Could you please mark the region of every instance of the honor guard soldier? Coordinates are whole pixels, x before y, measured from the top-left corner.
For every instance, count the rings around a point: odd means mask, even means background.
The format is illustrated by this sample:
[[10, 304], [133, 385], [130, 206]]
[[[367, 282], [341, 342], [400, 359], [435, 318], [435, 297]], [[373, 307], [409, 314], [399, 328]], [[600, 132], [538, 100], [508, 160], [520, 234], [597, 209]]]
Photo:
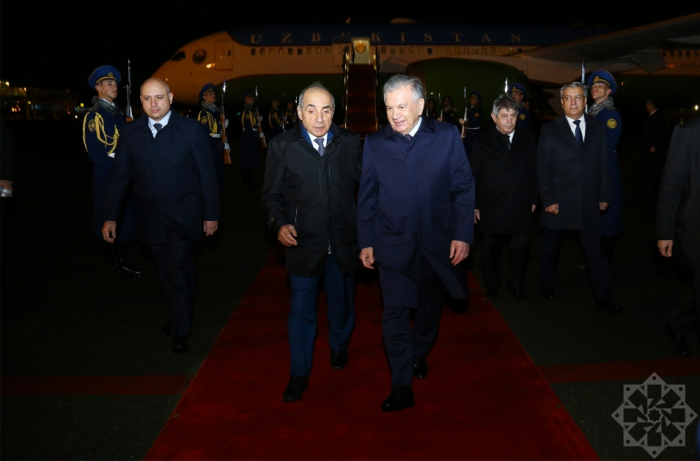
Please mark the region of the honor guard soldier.
[[268, 141], [270, 141], [276, 136], [280, 134], [284, 131], [283, 126], [282, 118], [279, 106], [279, 98], [274, 98], [271, 103], [271, 108], [268, 114], [268, 121], [270, 128], [268, 136]]
[[597, 70], [588, 77], [588, 85], [595, 103], [589, 107], [588, 114], [603, 122], [606, 127], [607, 142], [609, 185], [609, 192], [610, 204], [607, 210], [602, 212], [600, 233], [602, 241], [601, 250], [604, 257], [611, 264], [616, 236], [623, 232], [623, 209], [622, 178], [616, 150], [622, 129], [622, 122], [620, 114], [614, 106], [612, 95], [617, 91], [617, 85], [612, 75], [604, 70]]
[[211, 83], [206, 83], [200, 91], [199, 97], [201, 108], [197, 118], [209, 136], [209, 141], [211, 146], [218, 187], [220, 191], [224, 189], [224, 151], [229, 148], [228, 143], [221, 142], [221, 135], [228, 125], [228, 118], [222, 126], [220, 112], [216, 104], [216, 97], [215, 86]]
[[97, 91], [97, 95], [91, 99], [92, 106], [83, 121], [83, 141], [93, 166], [93, 220], [95, 237], [102, 242], [104, 255], [109, 267], [108, 274], [131, 280], [135, 280], [141, 278], [142, 272], [128, 268], [125, 264], [123, 244], [136, 239], [136, 232], [131, 202], [129, 198], [121, 211], [119, 223], [121, 231], [118, 238], [112, 243], [105, 242], [102, 233], [102, 226], [105, 221], [102, 210], [109, 173], [113, 166], [116, 146], [120, 133], [126, 123], [124, 114], [114, 103], [118, 93], [118, 86], [121, 77], [119, 71], [113, 66], [105, 65], [95, 69], [88, 79], [88, 85]]
[[432, 98], [431, 98], [427, 100], [426, 109], [426, 117], [430, 119], [437, 120], [438, 118], [438, 113], [436, 107], [436, 101]]
[[294, 101], [290, 100], [291, 101], [287, 101], [286, 106], [284, 113], [283, 119], [284, 125], [284, 131], [288, 131], [292, 129], [295, 125], [297, 120], [296, 109]]
[[449, 96], [444, 96], [443, 101], [444, 111], [441, 118], [437, 119], [440, 121], [449, 123], [458, 126], [458, 117], [456, 111], [453, 106], [453, 99]]
[[529, 111], [526, 106], [524, 99], [527, 95], [527, 91], [523, 85], [519, 83], [514, 83], [511, 88], [511, 96], [515, 101], [518, 106], [518, 113], [517, 128], [522, 129], [528, 129], [530, 120], [530, 116]]
[[463, 125], [466, 123], [466, 127], [464, 141], [465, 150], [470, 160], [473, 146], [481, 132], [481, 122], [482, 118], [481, 101], [482, 97], [478, 91], [475, 90], [470, 93], [470, 106], [467, 112], [467, 120], [459, 119], [459, 123]]
[[244, 106], [241, 116], [242, 129], [243, 131], [240, 140], [240, 154], [239, 163], [242, 170], [244, 182], [247, 187], [253, 186], [252, 179], [252, 168], [260, 168], [259, 146], [260, 140], [259, 121], [259, 116], [255, 107], [255, 95], [250, 91], [246, 91], [243, 96]]

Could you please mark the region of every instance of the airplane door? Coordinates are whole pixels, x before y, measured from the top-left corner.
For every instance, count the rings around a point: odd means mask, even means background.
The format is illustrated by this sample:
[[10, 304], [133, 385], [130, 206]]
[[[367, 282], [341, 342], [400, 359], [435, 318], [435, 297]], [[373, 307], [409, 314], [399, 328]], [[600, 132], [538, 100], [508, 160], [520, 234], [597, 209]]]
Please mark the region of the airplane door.
[[216, 58], [215, 67], [216, 70], [232, 70], [233, 42], [232, 40], [219, 40], [216, 42], [215, 55]]

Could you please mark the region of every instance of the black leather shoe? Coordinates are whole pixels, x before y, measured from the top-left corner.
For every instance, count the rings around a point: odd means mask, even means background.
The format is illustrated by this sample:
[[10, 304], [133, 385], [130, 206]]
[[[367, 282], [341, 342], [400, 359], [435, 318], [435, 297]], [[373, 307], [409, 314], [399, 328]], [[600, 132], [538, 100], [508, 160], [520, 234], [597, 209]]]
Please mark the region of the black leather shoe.
[[426, 379], [429, 368], [425, 358], [413, 358], [413, 376], [420, 379]]
[[621, 312], [621, 306], [616, 304], [611, 300], [600, 300], [596, 301], [595, 310], [596, 308], [596, 313], [601, 314], [615, 314]]
[[689, 356], [690, 352], [686, 340], [685, 342], [685, 337], [678, 334], [674, 330], [669, 323], [666, 323], [663, 329], [665, 334], [671, 341], [673, 349], [681, 355], [685, 357]]
[[541, 284], [541, 292], [544, 297], [548, 299], [552, 300], [556, 297], [555, 296], [553, 285], [543, 284]]
[[283, 402], [292, 402], [297, 401], [302, 399], [304, 391], [308, 389], [308, 377], [291, 376], [283, 395]]
[[522, 288], [519, 288], [514, 285], [510, 284], [507, 284], [506, 289], [511, 292], [519, 302], [527, 302], [528, 298], [526, 294]]
[[162, 326], [160, 331], [162, 336], [170, 336], [172, 333], [172, 323], [169, 321]]
[[182, 336], [174, 335], [173, 338], [171, 351], [175, 353], [186, 353], [190, 351], [187, 342], [187, 338]]
[[411, 386], [394, 386], [388, 398], [382, 403], [382, 412], [398, 411], [407, 408], [411, 408], [415, 406], [413, 390]]
[[331, 367], [336, 370], [342, 369], [347, 365], [349, 360], [348, 355], [346, 350], [341, 351], [337, 351], [331, 350], [330, 353], [330, 359]]
[[494, 286], [496, 287], [490, 287], [492, 288], [487, 287], [485, 294], [486, 297], [490, 299], [496, 299], [498, 295], [499, 291], [499, 286]]
[[465, 314], [469, 308], [469, 304], [468, 299], [452, 299], [448, 301], [448, 306], [451, 311], [458, 314]]

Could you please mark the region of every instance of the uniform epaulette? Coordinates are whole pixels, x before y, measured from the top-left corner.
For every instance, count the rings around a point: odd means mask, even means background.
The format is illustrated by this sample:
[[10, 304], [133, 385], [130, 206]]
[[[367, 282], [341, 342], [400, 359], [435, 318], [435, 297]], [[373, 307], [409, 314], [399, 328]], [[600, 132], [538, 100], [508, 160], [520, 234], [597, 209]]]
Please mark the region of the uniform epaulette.
[[616, 110], [614, 106], [612, 105], [611, 105], [606, 108], [609, 110]]

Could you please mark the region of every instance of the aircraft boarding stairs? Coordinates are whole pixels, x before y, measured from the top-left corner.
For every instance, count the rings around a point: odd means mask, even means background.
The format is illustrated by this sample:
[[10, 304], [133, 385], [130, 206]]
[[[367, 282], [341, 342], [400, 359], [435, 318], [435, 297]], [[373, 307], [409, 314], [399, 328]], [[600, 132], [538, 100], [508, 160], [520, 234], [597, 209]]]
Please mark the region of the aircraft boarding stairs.
[[373, 56], [368, 58], [362, 54], [369, 55], [369, 39], [366, 44], [359, 40], [354, 40], [353, 46], [354, 58], [351, 62], [347, 53], [344, 68], [345, 92], [345, 127], [356, 133], [364, 140], [367, 134], [374, 132], [377, 128], [377, 77], [376, 58]]

